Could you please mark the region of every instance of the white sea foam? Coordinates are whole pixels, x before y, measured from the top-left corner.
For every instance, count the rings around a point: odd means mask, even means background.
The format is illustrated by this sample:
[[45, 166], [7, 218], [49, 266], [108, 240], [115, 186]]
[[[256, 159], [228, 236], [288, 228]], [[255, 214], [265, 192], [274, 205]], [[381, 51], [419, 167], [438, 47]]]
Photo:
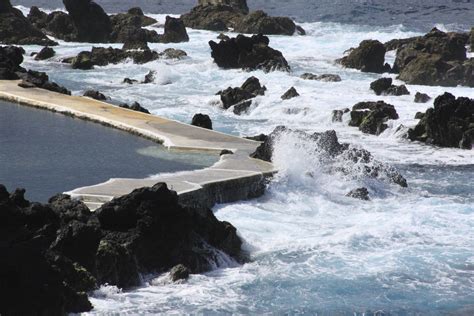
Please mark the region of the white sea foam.
[[[407, 177], [410, 186], [407, 190], [378, 180], [328, 173], [311, 144], [289, 137], [277, 143], [274, 162], [281, 172], [269, 185], [267, 195], [257, 200], [215, 207], [216, 216], [236, 226], [254, 261], [239, 267], [222, 268], [203, 275], [194, 275], [184, 284], [147, 285], [131, 291], [120, 291], [112, 287], [102, 287], [92, 298], [96, 313], [183, 313], [220, 314], [227, 312], [240, 314], [257, 313], [313, 313], [318, 311], [343, 312], [375, 310], [432, 312], [436, 310], [456, 310], [474, 301], [474, 247], [473, 150], [441, 149], [403, 139], [398, 131], [400, 124], [410, 128], [416, 124], [415, 113], [431, 107], [433, 103], [417, 104], [412, 101], [417, 90], [433, 97], [448, 91], [457, 96], [474, 97], [474, 90], [466, 87], [449, 88], [407, 85], [412, 95], [399, 97], [375, 96], [368, 84], [381, 76], [342, 68], [333, 61], [367, 37], [383, 41], [421, 35], [407, 30], [401, 25], [379, 28], [331, 23], [304, 23], [308, 36], [271, 36], [271, 46], [282, 51], [292, 67], [292, 73], [275, 72], [266, 74], [260, 71], [220, 70], [212, 61], [207, 41], [216, 39], [216, 32], [189, 30], [190, 42], [170, 45], [151, 43], [150, 48], [161, 51], [171, 46], [185, 50], [190, 57], [180, 60], [159, 60], [143, 65], [135, 65], [129, 62], [97, 68], [90, 71], [73, 70], [59, 61], [91, 48], [93, 44], [61, 43], [53, 60], [37, 62], [26, 56], [25, 67], [47, 71], [53, 79], [78, 93], [93, 87], [120, 102], [138, 101], [155, 114], [187, 122], [198, 112], [210, 114], [215, 130], [241, 135], [251, 135], [271, 132], [278, 124], [310, 132], [334, 129], [341, 140], [366, 148], [380, 161], [397, 164]], [[363, 100], [384, 100], [396, 107], [400, 120], [389, 122], [389, 128], [380, 136], [365, 135], [348, 125], [346, 115], [342, 123], [332, 123], [331, 110], [349, 107]], [[258, 98], [249, 113], [239, 116], [218, 107], [219, 99], [214, 93], [229, 86], [240, 86], [249, 76], [256, 76], [268, 89], [265, 95]], [[302, 80], [298, 76], [305, 72], [339, 74], [343, 82], [335, 83]], [[125, 86], [121, 81], [126, 77], [142, 80], [149, 70], [157, 71], [157, 83]], [[362, 186], [369, 187], [371, 202], [354, 200], [343, 196], [350, 190]], [[302, 96], [283, 102], [280, 97], [292, 85]], [[26, 53], [37, 51], [40, 47], [30, 46]], [[394, 53], [388, 53], [388, 62], [393, 63]], [[161, 24], [165, 15], [156, 15]]]

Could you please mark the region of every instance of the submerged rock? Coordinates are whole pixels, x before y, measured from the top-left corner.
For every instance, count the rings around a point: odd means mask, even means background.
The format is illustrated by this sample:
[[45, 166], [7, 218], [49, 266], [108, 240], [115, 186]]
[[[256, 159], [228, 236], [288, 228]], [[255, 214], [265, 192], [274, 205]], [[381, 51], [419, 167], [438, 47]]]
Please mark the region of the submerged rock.
[[48, 47], [44, 47], [37, 55], [36, 53], [35, 60], [45, 60], [54, 57], [56, 53], [53, 48]]
[[415, 95], [414, 103], [427, 103], [431, 98], [430, 96], [424, 93], [417, 92]]
[[351, 119], [349, 123], [350, 126], [359, 127], [359, 130], [365, 133], [376, 135], [380, 134], [388, 128], [386, 122], [391, 119], [394, 120], [398, 119], [399, 117], [393, 105], [388, 104], [382, 101], [378, 101], [376, 102], [360, 102], [353, 106], [351, 113]]
[[218, 43], [211, 41], [209, 43], [212, 51], [211, 55], [218, 66], [225, 69], [238, 68], [253, 70], [260, 69], [266, 72], [277, 70], [286, 71], [290, 70], [288, 63], [280, 51], [274, 49], [269, 46], [269, 38], [260, 34], [249, 37], [243, 35], [239, 35], [235, 38], [227, 40], [223, 40]]
[[408, 135], [409, 139], [413, 141], [419, 141], [443, 147], [450, 147], [468, 149], [472, 149], [474, 141], [474, 99], [459, 97], [456, 99], [451, 93], [445, 93], [435, 99], [433, 108], [429, 108], [424, 115], [420, 116], [421, 119], [415, 128], [409, 130]]
[[170, 277], [173, 282], [175, 282], [181, 280], [187, 280], [189, 277], [190, 273], [189, 269], [185, 266], [181, 264], [179, 264], [171, 269], [170, 273]]
[[291, 130], [283, 126], [279, 126], [270, 134], [251, 156], [253, 158], [259, 159], [270, 162], [272, 161], [274, 147], [280, 138], [286, 135], [292, 135], [306, 144], [310, 148], [314, 148], [315, 153], [319, 160], [319, 164], [325, 167], [328, 173], [335, 173], [339, 172], [346, 175], [352, 174], [356, 177], [361, 173], [367, 177], [390, 181], [403, 187], [407, 187], [407, 181], [397, 170], [390, 166], [377, 161], [372, 156], [367, 150], [355, 148], [345, 143], [339, 143], [336, 132], [332, 130], [321, 133], [308, 134], [304, 132], [296, 130]]
[[241, 87], [232, 88], [230, 87], [224, 90], [217, 93], [221, 98], [222, 103], [224, 110], [234, 106], [234, 113], [238, 115], [244, 112], [249, 108], [252, 103], [252, 99], [259, 95], [265, 95], [266, 87], [261, 85], [257, 77], [250, 77], [243, 83]]
[[340, 110], [333, 110], [332, 115], [332, 122], [342, 122], [342, 118], [344, 114], [349, 112], [351, 111], [347, 108]]
[[205, 114], [197, 113], [199, 114], [195, 114], [192, 119], [191, 125], [200, 127], [211, 130], [213, 129], [212, 126], [212, 122], [209, 116]]
[[362, 188], [358, 188], [350, 191], [346, 196], [349, 197], [362, 200], [368, 201], [370, 200], [369, 196], [369, 192], [367, 188], [363, 187]]
[[305, 73], [301, 75], [300, 78], [306, 80], [314, 80], [326, 82], [339, 82], [342, 80], [340, 76], [339, 75], [331, 74], [325, 74], [317, 75], [310, 73]]
[[288, 91], [284, 93], [281, 97], [282, 100], [287, 100], [300, 96], [296, 89], [293, 87], [291, 87]]
[[21, 11], [11, 6], [10, 0], [1, 0], [0, 9], [0, 43], [6, 44], [31, 45], [52, 46], [57, 45], [57, 43], [47, 38], [47, 36], [37, 28], [25, 17]]
[[361, 70], [363, 72], [368, 72], [381, 73], [390, 71], [390, 66], [384, 64], [386, 50], [384, 45], [380, 42], [376, 40], [365, 40], [360, 43], [358, 47], [351, 49], [348, 55], [339, 60], [342, 65], [348, 68], [353, 68]]
[[81, 202], [64, 195], [52, 197], [48, 204], [31, 203], [24, 199], [24, 190], [18, 190], [11, 194], [0, 184], [0, 244], [2, 248], [0, 259], [0, 288], [3, 300], [0, 309], [1, 314], [38, 314], [59, 315], [86, 312], [93, 308], [86, 293], [105, 283], [123, 288], [141, 285], [141, 274], [162, 273], [172, 270], [171, 276], [176, 280], [185, 278], [191, 273], [200, 273], [210, 270], [219, 264], [218, 256], [227, 256], [226, 260], [244, 261], [241, 252], [242, 243], [231, 223], [217, 221], [211, 210], [198, 208], [185, 208], [178, 204], [178, 196], [162, 182], [150, 188], [142, 188], [107, 203], [93, 213]]

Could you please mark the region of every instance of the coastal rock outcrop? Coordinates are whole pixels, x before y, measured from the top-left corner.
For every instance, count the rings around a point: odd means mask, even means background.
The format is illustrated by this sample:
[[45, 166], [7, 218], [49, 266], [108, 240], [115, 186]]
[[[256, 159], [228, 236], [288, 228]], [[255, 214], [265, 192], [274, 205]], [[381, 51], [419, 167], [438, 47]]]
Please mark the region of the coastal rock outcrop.
[[415, 128], [409, 130], [408, 135], [409, 139], [413, 141], [419, 141], [443, 147], [450, 147], [468, 149], [472, 149], [474, 141], [474, 99], [470, 99], [465, 97], [456, 97], [449, 93], [445, 93], [435, 99], [433, 108], [429, 108], [424, 115], [419, 116], [421, 119]]
[[97, 100], [101, 101], [105, 101], [107, 98], [105, 95], [100, 92], [96, 90], [88, 90], [84, 92], [83, 96], [91, 98]]
[[290, 70], [288, 63], [281, 52], [270, 47], [269, 44], [269, 38], [260, 34], [249, 37], [242, 35], [226, 40], [222, 40], [218, 43], [211, 41], [209, 43], [212, 51], [211, 55], [218, 66], [225, 69], [238, 68], [253, 70], [260, 69], [266, 72], [277, 70], [286, 71]]
[[63, 0], [65, 7], [68, 12], [71, 19], [76, 30], [76, 36], [75, 40], [80, 42], [103, 43], [109, 42], [112, 29], [112, 25], [109, 17], [102, 8], [102, 7], [93, 1], [89, 0]]
[[363, 40], [357, 48], [352, 48], [349, 52], [349, 54], [338, 61], [344, 66], [348, 68], [353, 68], [358, 69], [364, 72], [382, 73], [390, 71], [390, 66], [384, 63], [386, 50], [385, 46], [380, 42], [376, 40]]
[[378, 101], [376, 102], [360, 102], [354, 105], [350, 114], [351, 115], [351, 119], [349, 123], [350, 126], [358, 127], [361, 132], [375, 135], [379, 135], [388, 128], [386, 122], [389, 120], [397, 120], [399, 117], [393, 105], [388, 104], [382, 101]]
[[193, 116], [191, 123], [191, 125], [201, 127], [203, 128], [212, 130], [213, 129], [212, 124], [212, 122], [209, 116], [205, 114], [198, 113]]
[[428, 94], [417, 92], [415, 95], [414, 102], [417, 103], [427, 103], [431, 98]]
[[348, 197], [368, 201], [370, 200], [369, 196], [369, 192], [367, 188], [363, 187], [361, 188], [359, 188], [352, 190], [345, 195]]
[[291, 135], [301, 140], [311, 148], [313, 148], [320, 160], [319, 165], [324, 166], [326, 172], [331, 173], [342, 173], [346, 175], [353, 175], [356, 177], [361, 174], [368, 177], [384, 180], [400, 185], [402, 187], [408, 187], [406, 179], [394, 168], [388, 165], [382, 163], [374, 159], [370, 152], [366, 150], [353, 147], [349, 144], [339, 142], [336, 132], [332, 130], [320, 133], [308, 134], [298, 130], [292, 130], [282, 126], [279, 126], [270, 134], [266, 137], [264, 141], [250, 157], [271, 162], [272, 160], [274, 147], [280, 139], [286, 135]]
[[392, 78], [381, 78], [376, 80], [370, 84], [370, 89], [374, 91], [376, 95], [392, 95], [394, 96], [409, 95], [410, 93], [406, 87], [405, 85], [401, 85], [397, 86], [392, 84]]
[[24, 85], [24, 87], [36, 87], [63, 94], [71, 95], [71, 91], [66, 88], [59, 85], [49, 80], [49, 76], [46, 73], [37, 71], [28, 70], [24, 72], [18, 72], [16, 73], [21, 80], [22, 78], [22, 83], [18, 84], [21, 86]]
[[35, 57], [35, 60], [45, 60], [54, 57], [56, 53], [53, 48], [48, 47], [44, 47]]
[[189, 41], [189, 37], [187, 33], [186, 28], [183, 21], [178, 18], [173, 18], [167, 15], [164, 30], [164, 34], [159, 36], [159, 43], [174, 43], [187, 42]]
[[186, 267], [176, 274], [180, 279], [191, 273], [202, 273], [219, 265], [219, 257], [226, 256], [225, 260], [244, 261], [241, 249], [242, 242], [236, 233], [236, 229], [229, 223], [218, 221], [209, 209], [183, 207], [179, 204], [176, 192], [170, 191], [163, 182], [152, 187], [138, 189], [127, 195], [110, 201], [93, 213], [81, 202], [64, 195], [58, 195], [50, 199], [48, 204], [31, 203], [24, 198], [25, 190], [17, 190], [11, 194], [0, 184], [0, 247], [2, 251], [0, 258], [0, 291], [2, 298], [0, 314], [38, 314], [58, 315], [90, 311], [93, 307], [89, 301], [86, 293], [105, 283], [123, 288], [135, 287], [141, 283], [141, 274], [164, 273], [180, 265]]
[[264, 95], [267, 88], [261, 85], [257, 77], [250, 77], [243, 83], [241, 87], [234, 88], [230, 87], [216, 94], [220, 96], [223, 108], [227, 109], [234, 106], [233, 112], [238, 115], [239, 115], [246, 111], [250, 107], [252, 103], [252, 99], [259, 95]]
[[393, 70], [395, 73], [399, 73], [399, 79], [411, 84], [428, 85], [453, 86], [462, 85], [474, 87], [474, 58], [467, 59], [465, 47], [468, 41], [467, 34], [455, 33], [445, 33], [435, 28], [422, 37], [414, 38], [398, 48]]
[[1, 0], [0, 7], [0, 43], [7, 44], [30, 45], [53, 46], [58, 44], [51, 40], [42, 32], [37, 28], [25, 17], [21, 11], [11, 6], [10, 0]]
[[300, 95], [294, 87], [291, 87], [289, 90], [284, 93], [281, 97], [282, 100], [287, 100], [300, 96]]
[[214, 31], [227, 31], [231, 29], [239, 33], [274, 35], [293, 35], [297, 30], [300, 35], [304, 35], [305, 31], [301, 27], [297, 27], [293, 21], [287, 17], [272, 17], [261, 11], [249, 12], [247, 4], [245, 0], [238, 0], [238, 2], [231, 0], [207, 0], [199, 2], [198, 6], [194, 7], [190, 12], [181, 16], [186, 26], [197, 29], [204, 29]]
[[140, 105], [141, 104], [137, 102], [133, 102], [131, 105], [125, 104], [125, 103], [118, 106], [120, 107], [136, 111], [148, 114], [150, 114], [150, 112], [145, 108]]

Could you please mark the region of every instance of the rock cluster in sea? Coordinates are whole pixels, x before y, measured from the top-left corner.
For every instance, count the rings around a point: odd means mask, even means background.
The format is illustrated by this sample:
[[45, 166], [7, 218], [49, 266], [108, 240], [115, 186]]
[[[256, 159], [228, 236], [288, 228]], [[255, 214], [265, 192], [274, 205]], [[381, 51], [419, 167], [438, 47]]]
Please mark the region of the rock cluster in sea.
[[249, 37], [240, 34], [236, 37], [222, 40], [218, 43], [212, 41], [208, 42], [212, 50], [211, 55], [218, 66], [225, 69], [239, 68], [243, 69], [252, 70], [260, 69], [266, 72], [277, 70], [286, 71], [290, 70], [288, 63], [281, 52], [270, 47], [269, 45], [270, 41], [268, 37], [260, 34]]
[[[451, 32], [447, 34], [435, 28], [423, 36], [390, 41], [384, 44], [376, 40], [363, 40], [357, 48], [350, 49], [348, 54], [338, 61], [345, 67], [358, 69], [364, 72], [372, 72], [376, 73], [391, 72], [398, 74], [398, 79], [410, 84], [438, 86], [454, 86], [461, 85], [474, 87], [474, 58], [467, 58], [466, 47], [470, 42], [472, 47], [473, 34]], [[385, 63], [385, 52], [397, 49], [396, 57], [393, 67]]]
[[429, 108], [425, 113], [418, 116], [420, 120], [416, 127], [409, 130], [408, 135], [409, 139], [424, 142], [443, 147], [450, 147], [468, 149], [472, 149], [474, 141], [474, 99], [470, 99], [465, 97], [456, 97], [449, 93], [445, 93], [435, 99], [433, 108]]
[[194, 7], [190, 12], [182, 15], [181, 17], [187, 27], [216, 31], [226, 31], [230, 29], [238, 33], [253, 34], [278, 35], [292, 35], [296, 32], [303, 34], [305, 33], [301, 27], [297, 27], [293, 21], [287, 17], [272, 17], [261, 11], [249, 12], [247, 4], [245, 0], [233, 1], [225, 0], [199, 1], [198, 6]]
[[28, 70], [20, 66], [23, 61], [23, 55], [25, 52], [23, 48], [14, 46], [0, 46], [0, 80], [16, 80], [21, 79], [22, 81], [19, 85], [25, 88], [31, 88], [36, 87], [64, 94], [71, 94], [71, 92], [65, 88], [55, 83], [50, 81], [48, 75], [43, 72]]
[[93, 213], [81, 202], [62, 194], [52, 197], [47, 204], [33, 203], [24, 199], [25, 191], [18, 189], [10, 194], [4, 186], [0, 185], [0, 272], [2, 276], [0, 284], [1, 299], [0, 314], [18, 314], [59, 315], [89, 311], [93, 308], [86, 293], [95, 289], [102, 284], [115, 285], [123, 289], [141, 285], [143, 274], [162, 273], [172, 270], [171, 279], [176, 280], [186, 278], [189, 273], [199, 273], [207, 271], [218, 265], [221, 255], [241, 262], [245, 259], [241, 251], [242, 242], [236, 233], [236, 229], [230, 223], [218, 221], [210, 209], [184, 207], [179, 204], [176, 192], [169, 190], [163, 182], [152, 187], [138, 189], [129, 194], [108, 202]]
[[[289, 129], [280, 125], [272, 133], [265, 137], [263, 142], [251, 156], [251, 157], [271, 162], [273, 157], [274, 145], [282, 135], [289, 133], [294, 135], [298, 138], [303, 140], [306, 145], [317, 151], [323, 165], [328, 166], [334, 166], [327, 172], [341, 172], [347, 175], [351, 175], [354, 170], [368, 177], [381, 179], [385, 179], [402, 187], [408, 187], [406, 179], [394, 168], [378, 161], [374, 159], [370, 152], [366, 150], [353, 147], [346, 143], [340, 143], [334, 130], [318, 133], [308, 134], [302, 131]], [[338, 164], [333, 162], [339, 161]]]
[[250, 77], [243, 83], [241, 87], [234, 87], [236, 88], [229, 87], [226, 89], [218, 92], [217, 95], [220, 95], [221, 102], [224, 109], [228, 109], [234, 106], [233, 110], [234, 114], [240, 115], [248, 110], [252, 103], [252, 99], [258, 96], [263, 96], [267, 88], [261, 85], [259, 79], [255, 77]]

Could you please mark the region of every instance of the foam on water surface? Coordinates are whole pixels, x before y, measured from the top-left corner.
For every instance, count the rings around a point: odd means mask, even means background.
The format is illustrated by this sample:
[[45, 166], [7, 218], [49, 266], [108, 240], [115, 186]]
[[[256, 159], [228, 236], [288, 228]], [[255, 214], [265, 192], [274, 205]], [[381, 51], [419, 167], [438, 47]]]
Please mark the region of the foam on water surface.
[[[189, 56], [182, 60], [159, 60], [141, 66], [129, 62], [101, 67], [89, 71], [73, 70], [59, 61], [91, 48], [93, 44], [61, 43], [52, 61], [37, 62], [27, 57], [24, 67], [46, 71], [55, 80], [77, 93], [93, 87], [113, 98], [114, 102], [138, 102], [155, 114], [189, 123], [196, 112], [210, 114], [215, 130], [245, 136], [271, 132], [277, 125], [313, 132], [334, 129], [341, 140], [369, 150], [380, 161], [394, 164], [407, 178], [410, 188], [404, 189], [392, 184], [354, 174], [346, 175], [328, 172], [311, 143], [302, 143], [290, 136], [277, 143], [274, 162], [281, 172], [269, 185], [266, 195], [256, 200], [219, 206], [214, 209], [217, 217], [236, 226], [253, 261], [242, 266], [221, 268], [203, 275], [194, 275], [184, 284], [162, 284], [160, 280], [148, 280], [143, 287], [128, 292], [105, 286], [93, 295], [94, 312], [155, 313], [159, 312], [216, 314], [229, 313], [280, 313], [299, 314], [321, 312], [351, 313], [382, 310], [400, 314], [419, 312], [424, 314], [473, 310], [474, 262], [474, 180], [474, 150], [442, 149], [402, 139], [398, 126], [412, 127], [416, 124], [415, 113], [433, 106], [433, 101], [423, 104], [412, 102], [417, 91], [429, 94], [433, 98], [447, 91], [457, 96], [474, 97], [474, 90], [466, 87], [449, 88], [407, 85], [412, 95], [399, 97], [377, 96], [369, 89], [370, 82], [382, 76], [343, 68], [334, 62], [348, 49], [369, 38], [385, 41], [419, 35], [401, 25], [378, 27], [316, 22], [302, 24], [309, 36], [270, 36], [270, 46], [282, 51], [292, 68], [292, 73], [231, 70], [220, 70], [212, 61], [207, 41], [216, 39], [218, 33], [188, 29], [191, 42], [168, 45], [148, 44], [151, 48], [160, 51], [172, 47], [185, 50]], [[332, 123], [331, 110], [353, 107], [356, 102], [383, 100], [395, 106], [401, 119], [389, 122], [389, 127], [381, 136], [365, 135], [347, 124], [348, 116], [344, 116], [342, 123]], [[256, 76], [268, 89], [265, 95], [257, 97], [248, 113], [238, 116], [219, 107], [219, 98], [215, 93], [230, 86], [240, 86], [249, 76]], [[343, 80], [337, 83], [303, 80], [298, 77], [305, 72], [339, 74]], [[369, 189], [371, 201], [366, 202], [344, 197], [347, 192], [362, 185]], [[149, 70], [157, 71], [157, 82], [149, 84], [126, 85], [121, 83], [125, 77], [142, 80]], [[280, 96], [293, 85], [302, 96], [283, 102]], [[388, 53], [388, 62], [393, 63], [394, 53]], [[40, 48], [27, 46], [28, 54]], [[154, 15], [162, 24], [165, 15]]]

